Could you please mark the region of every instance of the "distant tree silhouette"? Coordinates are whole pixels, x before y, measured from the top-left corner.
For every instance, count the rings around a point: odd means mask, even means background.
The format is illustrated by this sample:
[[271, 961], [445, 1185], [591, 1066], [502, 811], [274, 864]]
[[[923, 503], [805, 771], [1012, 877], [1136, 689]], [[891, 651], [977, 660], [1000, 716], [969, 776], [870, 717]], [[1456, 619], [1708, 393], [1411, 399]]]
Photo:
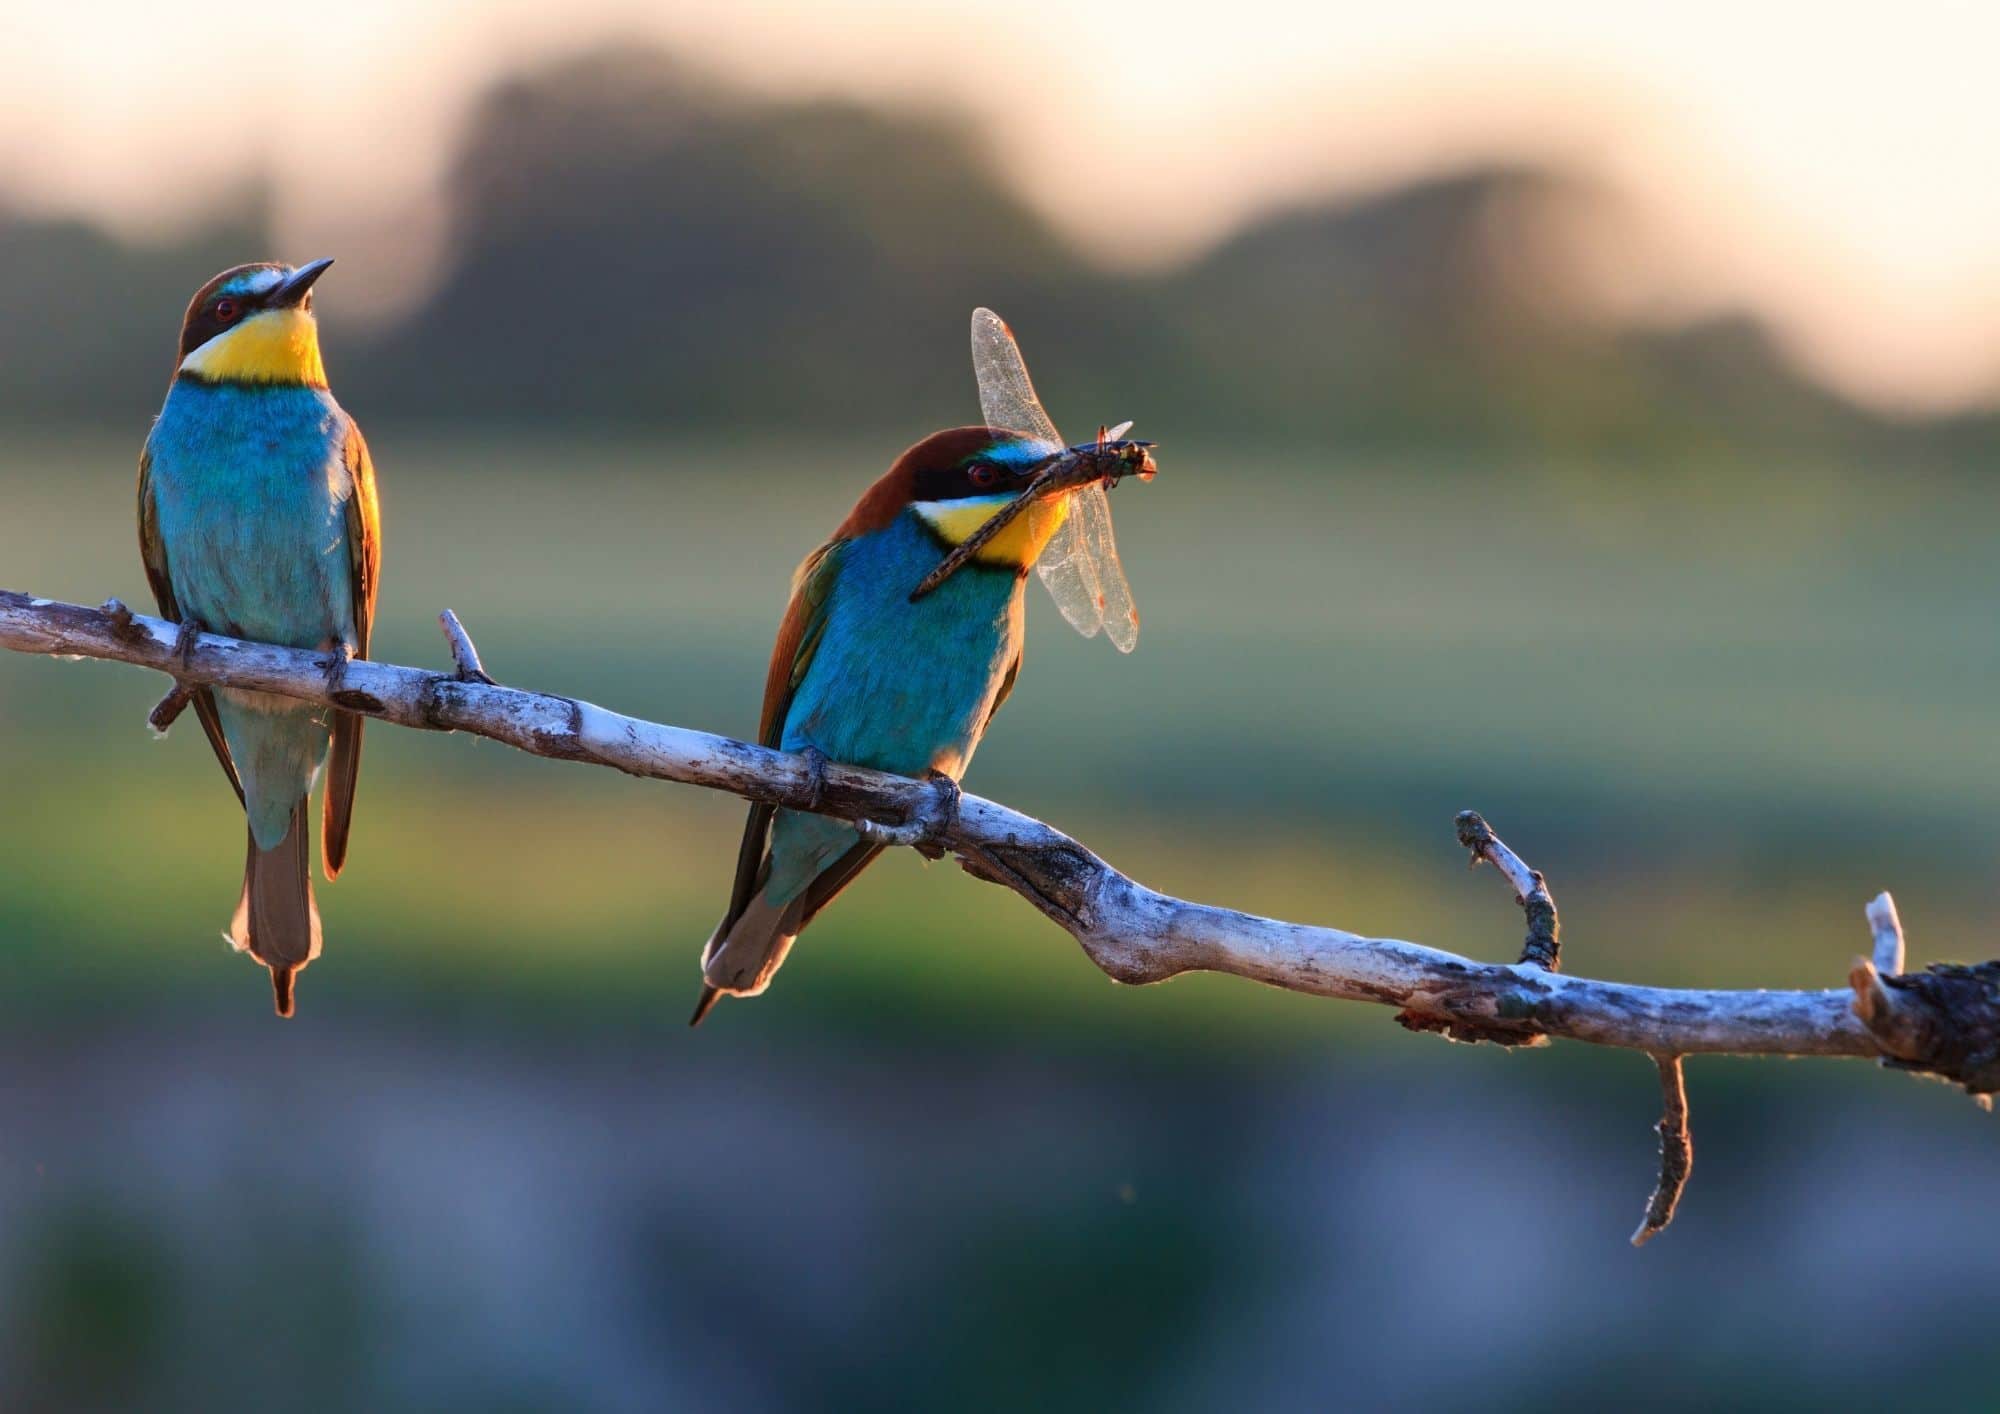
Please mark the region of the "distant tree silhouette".
[[[956, 356], [964, 314], [981, 302], [999, 308], [1031, 338], [1059, 420], [1081, 437], [1095, 418], [1137, 417], [1153, 436], [1284, 437], [1346, 452], [1443, 448], [1548, 455], [1601, 472], [1660, 459], [1833, 452], [1875, 458], [1973, 454], [2000, 430], [1992, 416], [1929, 425], [1874, 418], [1799, 375], [1758, 322], [1741, 314], [1677, 328], [1619, 326], [1580, 300], [1563, 232], [1615, 200], [1588, 180], [1530, 167], [1492, 167], [1264, 215], [1181, 268], [1138, 274], [1093, 265], [1010, 190], [974, 126], [945, 114], [748, 96], [640, 44], [573, 57], [496, 83], [476, 104], [446, 181], [447, 247], [438, 282], [396, 325], [344, 337], [342, 387], [374, 416], [658, 427], [901, 428], [909, 435], [976, 415], [970, 381]], [[0, 414], [99, 418], [106, 406], [149, 408], [167, 371], [155, 331], [212, 270], [271, 252], [268, 202], [254, 183], [209, 228], [177, 241], [139, 247], [79, 223], [0, 218]], [[1149, 193], [1112, 184], [1075, 197], [1103, 222], [1147, 222]]]

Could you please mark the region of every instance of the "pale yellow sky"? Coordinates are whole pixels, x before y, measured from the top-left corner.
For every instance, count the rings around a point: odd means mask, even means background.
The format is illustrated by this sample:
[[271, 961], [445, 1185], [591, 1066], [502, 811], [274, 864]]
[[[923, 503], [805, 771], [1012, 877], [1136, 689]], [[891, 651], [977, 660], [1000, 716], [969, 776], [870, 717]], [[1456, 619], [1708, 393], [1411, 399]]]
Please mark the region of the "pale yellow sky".
[[[0, 0], [0, 52], [10, 57], [0, 101], [0, 183], [45, 208], [97, 211], [134, 224], [177, 218], [252, 162], [281, 168], [285, 228], [302, 242], [411, 243], [422, 233], [383, 233], [382, 222], [430, 188], [470, 92], [491, 73], [617, 35], [654, 35], [756, 87], [914, 101], [971, 112], [988, 125], [1010, 173], [1038, 206], [1107, 258], [1165, 260], [1218, 236], [1261, 204], [1369, 185], [1474, 157], [1552, 154], [1586, 164], [1629, 190], [1660, 236], [1629, 254], [1628, 297], [1667, 315], [1746, 300], [1777, 321], [1793, 348], [1829, 378], [1886, 401], [1938, 405], [2000, 392], [2000, 182], [1999, 5], [1918, 0], [1897, 4], [1690, 3], [1645, 5], [1588, 0], [1400, 0], [1400, 4], [1018, 0], [1008, 5], [873, 0], [647, 4], [632, 0], [349, 0], [290, 11], [262, 2], [68, 4]], [[1132, 195], [1151, 199], [1145, 221], [1130, 220]]]

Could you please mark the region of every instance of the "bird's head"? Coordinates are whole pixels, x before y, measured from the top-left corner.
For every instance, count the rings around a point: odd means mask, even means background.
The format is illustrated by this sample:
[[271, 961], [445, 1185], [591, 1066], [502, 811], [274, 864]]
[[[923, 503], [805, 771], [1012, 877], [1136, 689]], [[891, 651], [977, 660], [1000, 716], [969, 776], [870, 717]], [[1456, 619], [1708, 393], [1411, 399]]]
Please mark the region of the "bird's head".
[[197, 292], [184, 315], [176, 377], [207, 383], [327, 386], [311, 299], [311, 288], [333, 261], [322, 259], [295, 268], [275, 263], [244, 264], [215, 276]]
[[[1021, 494], [1060, 448], [1025, 434], [979, 425], [936, 432], [906, 450], [856, 505], [837, 534], [849, 536], [883, 528], [907, 511], [948, 547], [958, 547]], [[1027, 572], [1065, 519], [1072, 485], [1039, 498], [978, 550], [976, 561]]]

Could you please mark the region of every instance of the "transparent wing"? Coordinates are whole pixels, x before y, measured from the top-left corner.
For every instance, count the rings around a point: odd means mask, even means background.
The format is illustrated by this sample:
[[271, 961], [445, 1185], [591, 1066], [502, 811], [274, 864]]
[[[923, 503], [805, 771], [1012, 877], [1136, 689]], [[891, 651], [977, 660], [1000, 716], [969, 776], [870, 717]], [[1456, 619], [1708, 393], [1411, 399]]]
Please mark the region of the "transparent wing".
[[1036, 395], [1021, 353], [1006, 322], [991, 310], [983, 307], [974, 310], [971, 322], [971, 350], [984, 420], [989, 427], [1025, 433], [1051, 444], [1051, 451], [1062, 446], [1060, 435]]
[[1069, 514], [1038, 562], [1036, 569], [1067, 621], [1086, 637], [1094, 636], [1101, 627], [1120, 652], [1131, 652], [1136, 644], [1140, 619], [1116, 549], [1109, 504], [1103, 485], [1093, 484], [1073, 493]]
[[[1037, 571], [1067, 621], [1086, 638], [1102, 630], [1121, 651], [1130, 652], [1136, 644], [1139, 618], [1117, 554], [1108, 501], [1103, 486], [1095, 483], [1073, 493], [1069, 514], [1037, 562]], [[974, 310], [971, 323], [971, 350], [986, 425], [1024, 433], [1048, 443], [1051, 452], [1063, 447], [1061, 436], [1038, 398], [1019, 349], [1006, 322], [984, 307]], [[1109, 435], [1114, 440], [1131, 427], [1128, 422]]]

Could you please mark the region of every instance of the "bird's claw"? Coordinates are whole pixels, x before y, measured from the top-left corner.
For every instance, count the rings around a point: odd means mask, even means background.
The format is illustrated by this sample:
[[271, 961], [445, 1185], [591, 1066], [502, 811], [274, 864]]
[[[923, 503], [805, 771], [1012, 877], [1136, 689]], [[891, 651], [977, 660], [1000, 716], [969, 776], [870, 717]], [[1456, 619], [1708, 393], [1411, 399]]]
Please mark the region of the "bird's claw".
[[926, 813], [928, 829], [926, 838], [913, 846], [927, 858], [934, 861], [943, 858], [947, 851], [943, 842], [958, 823], [962, 790], [957, 779], [942, 771], [932, 771], [929, 777], [934, 793], [932, 804]]
[[320, 660], [319, 664], [329, 695], [337, 694], [340, 690], [347, 667], [353, 661], [354, 653], [352, 646], [345, 643], [338, 643]]
[[186, 669], [191, 665], [193, 653], [199, 638], [205, 630], [203, 624], [197, 619], [190, 617], [182, 620], [178, 627], [174, 653], [182, 668]]
[[957, 781], [943, 772], [933, 771], [927, 776], [933, 792], [930, 802], [913, 813], [907, 821], [893, 824], [868, 820], [855, 821], [855, 828], [864, 840], [880, 846], [911, 846], [931, 860], [942, 858], [946, 851], [944, 842], [957, 822], [961, 789]]
[[807, 776], [808, 794], [805, 808], [809, 811], [817, 811], [823, 802], [826, 783], [826, 771], [829, 761], [828, 755], [815, 746], [807, 745], [800, 752], [807, 765]]
[[[147, 726], [158, 737], [163, 737], [189, 704], [196, 689], [177, 675], [173, 686], [148, 714]], [[189, 617], [178, 623], [173, 657], [183, 671], [189, 667], [199, 637], [205, 629], [199, 620]], [[116, 598], [106, 601], [103, 611], [113, 619], [114, 631], [128, 634], [133, 628], [133, 613]]]

